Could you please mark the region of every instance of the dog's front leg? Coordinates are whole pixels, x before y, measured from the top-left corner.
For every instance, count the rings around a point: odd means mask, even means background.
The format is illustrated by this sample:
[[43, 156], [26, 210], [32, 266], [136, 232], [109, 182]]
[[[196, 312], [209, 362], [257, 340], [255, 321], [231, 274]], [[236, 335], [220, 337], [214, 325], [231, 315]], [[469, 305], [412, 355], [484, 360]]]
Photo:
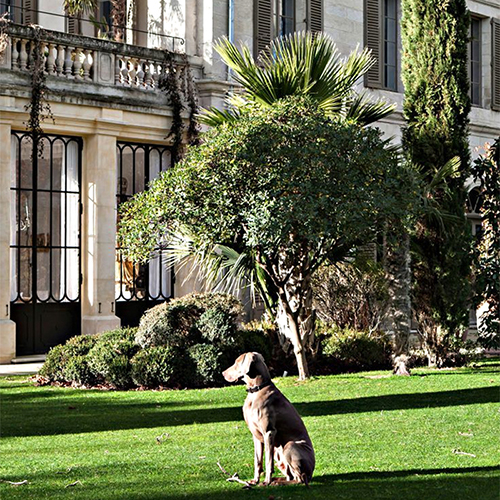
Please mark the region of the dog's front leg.
[[263, 461], [264, 443], [254, 436], [253, 438], [254, 444], [254, 477], [251, 483], [254, 484], [258, 484], [260, 480], [260, 476], [263, 471]]
[[268, 430], [264, 435], [265, 461], [266, 459], [265, 480], [264, 485], [269, 485], [272, 481], [272, 477], [274, 470], [274, 440], [276, 431], [272, 430]]

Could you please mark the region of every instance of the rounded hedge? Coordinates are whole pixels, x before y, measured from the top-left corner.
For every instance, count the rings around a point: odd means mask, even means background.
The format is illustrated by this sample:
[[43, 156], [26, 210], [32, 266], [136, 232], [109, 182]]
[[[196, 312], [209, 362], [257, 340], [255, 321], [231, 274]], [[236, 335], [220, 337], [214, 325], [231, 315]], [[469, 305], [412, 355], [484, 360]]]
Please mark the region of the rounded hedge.
[[202, 342], [204, 337], [217, 337], [219, 328], [223, 336], [225, 331], [230, 332], [236, 328], [237, 321], [243, 310], [242, 304], [232, 295], [219, 293], [192, 293], [180, 298], [174, 299], [169, 302], [163, 303], [148, 310], [141, 318], [135, 339], [137, 344], [144, 348], [163, 345], [162, 346], [187, 348]]
[[124, 328], [102, 333], [94, 346], [88, 353], [88, 364], [92, 373], [96, 378], [120, 388], [129, 387], [132, 383], [130, 360], [140, 348], [135, 342], [136, 328]]

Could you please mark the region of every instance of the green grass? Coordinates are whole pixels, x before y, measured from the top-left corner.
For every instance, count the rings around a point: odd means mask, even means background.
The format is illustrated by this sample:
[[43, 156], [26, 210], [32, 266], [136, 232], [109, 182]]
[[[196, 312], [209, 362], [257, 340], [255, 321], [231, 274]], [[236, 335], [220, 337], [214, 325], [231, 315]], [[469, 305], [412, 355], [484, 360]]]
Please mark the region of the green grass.
[[[315, 446], [317, 463], [314, 480], [309, 490], [303, 486], [286, 486], [243, 490], [239, 484], [226, 482], [216, 464], [219, 460], [229, 473], [238, 472], [241, 478], [252, 478], [253, 446], [251, 436], [242, 419], [241, 407], [246, 394], [242, 386], [206, 390], [109, 392], [50, 387], [35, 387], [23, 377], [0, 378], [1, 410], [0, 499], [94, 499], [98, 500], [173, 499], [310, 499], [499, 500], [500, 496], [500, 363], [489, 361], [478, 368], [443, 371], [416, 370], [411, 378], [392, 377], [383, 372], [323, 377], [299, 384], [293, 378], [277, 379], [276, 383], [294, 404], [303, 417]], [[6, 481], [24, 481], [29, 483], [15, 487]], [[162, 434], [161, 444], [156, 438]]]

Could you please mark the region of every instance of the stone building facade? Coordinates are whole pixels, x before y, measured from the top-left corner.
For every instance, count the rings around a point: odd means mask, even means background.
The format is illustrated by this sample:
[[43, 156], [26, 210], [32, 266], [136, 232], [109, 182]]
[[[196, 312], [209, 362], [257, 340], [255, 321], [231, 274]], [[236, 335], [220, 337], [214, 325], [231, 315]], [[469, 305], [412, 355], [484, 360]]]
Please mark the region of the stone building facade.
[[[358, 46], [368, 45], [379, 60], [364, 84], [374, 95], [399, 104], [396, 112], [378, 125], [385, 133], [398, 139], [403, 121], [401, 113], [403, 94], [399, 71], [399, 0], [279, 0], [127, 0], [126, 26], [120, 27], [122, 42], [112, 41], [117, 32], [110, 28], [111, 1], [100, 0], [92, 22], [87, 14], [78, 19], [65, 17], [59, 0], [0, 0], [0, 15], [7, 11], [12, 22], [7, 29], [7, 48], [0, 63], [0, 273], [0, 362], [8, 362], [16, 356], [44, 353], [53, 345], [77, 333], [94, 333], [137, 321], [141, 313], [152, 305], [195, 288], [197, 283], [166, 272], [161, 264], [161, 254], [147, 266], [132, 266], [118, 258], [116, 244], [117, 204], [146, 187], [149, 180], [171, 165], [171, 139], [167, 138], [174, 114], [166, 94], [158, 89], [159, 76], [166, 69], [164, 51], [172, 51], [181, 78], [187, 78], [186, 61], [195, 80], [201, 106], [221, 106], [225, 94], [232, 86], [231, 75], [213, 50], [213, 42], [222, 36], [249, 45], [255, 53], [273, 37], [299, 30], [325, 31], [334, 38], [341, 53], [347, 55]], [[473, 14], [471, 48], [472, 113], [470, 143], [475, 156], [500, 133], [500, 0], [469, 0], [468, 5]], [[25, 131], [32, 86], [33, 52], [37, 43], [43, 49], [48, 103], [52, 116], [43, 122], [42, 150], [34, 153], [32, 136]], [[478, 225], [473, 203], [470, 216], [473, 225]], [[28, 24], [38, 24], [44, 29], [39, 33]]]

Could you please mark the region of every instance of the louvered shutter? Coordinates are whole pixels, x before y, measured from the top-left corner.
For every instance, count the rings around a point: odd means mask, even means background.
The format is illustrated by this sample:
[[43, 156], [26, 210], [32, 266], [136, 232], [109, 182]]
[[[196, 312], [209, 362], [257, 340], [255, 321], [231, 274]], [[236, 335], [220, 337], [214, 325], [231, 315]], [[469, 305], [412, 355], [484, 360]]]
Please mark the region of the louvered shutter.
[[272, 38], [272, 22], [273, 18], [272, 13], [272, 0], [255, 0], [254, 23], [254, 58], [257, 58], [260, 53], [268, 46]]
[[368, 87], [383, 88], [383, 38], [382, 34], [383, 22], [383, 4], [382, 0], [365, 0], [364, 5], [364, 43], [371, 51], [372, 55], [376, 60], [375, 64], [370, 68], [365, 77], [365, 82]]
[[323, 0], [307, 0], [307, 29], [314, 33], [323, 31]]
[[38, 20], [37, 11], [38, 4], [37, 0], [23, 0], [22, 3], [23, 20], [23, 24], [36, 24]]
[[500, 111], [500, 19], [492, 19], [492, 97], [491, 106], [493, 110]]
[[67, 32], [70, 34], [80, 34], [79, 23], [80, 25], [79, 19], [75, 17], [71, 16], [67, 16]]

